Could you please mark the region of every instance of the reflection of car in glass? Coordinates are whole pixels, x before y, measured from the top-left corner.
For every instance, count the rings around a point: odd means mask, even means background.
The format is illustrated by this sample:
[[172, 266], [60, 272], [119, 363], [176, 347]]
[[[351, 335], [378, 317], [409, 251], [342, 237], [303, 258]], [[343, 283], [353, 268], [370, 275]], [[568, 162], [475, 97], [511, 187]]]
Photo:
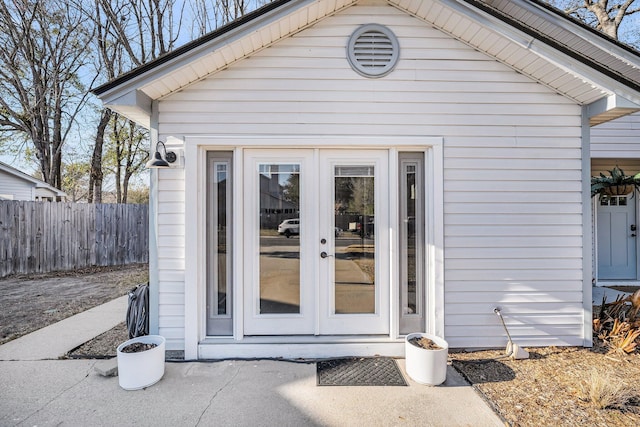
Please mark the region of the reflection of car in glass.
[[299, 235], [299, 219], [295, 219], [288, 219], [283, 221], [278, 227], [278, 234], [285, 235], [288, 239], [292, 235]]
[[[299, 219], [289, 219], [283, 221], [278, 227], [278, 232], [280, 235], [284, 235], [288, 238], [293, 235], [299, 235]], [[334, 227], [334, 231], [335, 237], [342, 235], [343, 231], [340, 227]]]
[[358, 234], [362, 237], [368, 237], [373, 235], [375, 231], [374, 216], [360, 216], [357, 223], [350, 223], [350, 231]]

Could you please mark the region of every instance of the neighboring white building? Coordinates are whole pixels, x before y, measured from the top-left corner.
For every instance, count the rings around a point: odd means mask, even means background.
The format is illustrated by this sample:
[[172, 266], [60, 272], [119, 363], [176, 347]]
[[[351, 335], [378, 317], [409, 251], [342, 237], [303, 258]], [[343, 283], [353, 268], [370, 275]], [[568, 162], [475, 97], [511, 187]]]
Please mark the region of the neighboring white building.
[[[504, 347], [507, 337], [493, 309], [500, 306], [512, 336], [521, 345], [591, 345], [592, 226], [590, 127], [640, 110], [640, 56], [634, 51], [563, 15], [540, 1], [412, 0], [280, 0], [95, 89], [105, 105], [150, 128], [153, 145], [162, 140], [179, 158], [170, 168], [153, 170], [151, 178], [150, 330], [167, 337], [167, 349], [184, 350], [186, 359], [233, 357], [323, 357], [347, 355], [403, 355], [403, 337], [409, 332], [424, 330], [442, 336], [454, 347]], [[278, 236], [277, 223], [299, 217], [300, 236]]]
[[[594, 202], [594, 278], [598, 286], [618, 284], [632, 286], [640, 285], [640, 241], [637, 237], [638, 233], [638, 214], [640, 206], [640, 197], [636, 194], [614, 197], [598, 197]], [[620, 167], [626, 175], [634, 175], [640, 172], [640, 114], [636, 113], [607, 122], [593, 128], [591, 135], [592, 176], [597, 176], [601, 173], [607, 175], [616, 166]]]
[[42, 181], [28, 175], [4, 163], [0, 162], [0, 200], [14, 200], [37, 201], [60, 201], [66, 198], [66, 193]]

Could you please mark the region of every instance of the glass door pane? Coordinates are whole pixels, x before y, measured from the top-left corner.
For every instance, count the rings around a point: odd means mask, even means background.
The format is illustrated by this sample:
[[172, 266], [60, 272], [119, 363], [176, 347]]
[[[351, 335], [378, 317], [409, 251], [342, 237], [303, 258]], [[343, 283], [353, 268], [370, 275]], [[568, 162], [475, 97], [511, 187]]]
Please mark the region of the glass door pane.
[[389, 301], [390, 285], [389, 268], [391, 255], [389, 234], [388, 173], [388, 152], [384, 150], [319, 150], [319, 219], [320, 231], [318, 264], [319, 274], [318, 302], [319, 318], [319, 335], [332, 335], [364, 334], [369, 335], [389, 333]]
[[424, 294], [424, 235], [424, 204], [423, 161], [424, 155], [420, 153], [400, 153], [400, 198], [400, 231], [400, 334], [425, 331]]
[[213, 152], [208, 154], [208, 189], [207, 194], [208, 204], [207, 235], [208, 257], [207, 280], [207, 335], [232, 335], [231, 262], [231, 217], [232, 197], [231, 174], [232, 152]]
[[300, 209], [300, 164], [260, 164], [259, 169], [259, 182], [260, 202], [259, 206], [260, 248], [260, 314], [300, 313], [300, 243], [301, 231], [299, 215]]
[[246, 149], [244, 153], [244, 173], [243, 216], [244, 256], [242, 260], [242, 272], [244, 291], [244, 302], [243, 329], [245, 335], [309, 335], [314, 333], [315, 317], [315, 297], [317, 253], [312, 247], [317, 240], [317, 227], [313, 228], [314, 188], [313, 150]]
[[335, 243], [334, 281], [335, 297], [334, 305], [336, 314], [357, 313], [375, 313], [375, 217], [374, 213], [375, 205], [375, 182], [373, 166], [336, 166], [334, 170], [334, 188], [335, 224], [346, 224], [348, 233], [336, 232]]

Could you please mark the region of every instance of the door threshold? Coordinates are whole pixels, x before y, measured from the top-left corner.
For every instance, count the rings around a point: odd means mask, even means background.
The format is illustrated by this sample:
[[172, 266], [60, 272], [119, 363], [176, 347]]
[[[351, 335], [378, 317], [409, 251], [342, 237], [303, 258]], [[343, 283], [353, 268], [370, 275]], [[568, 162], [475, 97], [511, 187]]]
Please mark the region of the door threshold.
[[595, 285], [597, 287], [607, 287], [616, 286], [631, 287], [640, 286], [640, 280], [635, 279], [627, 280], [621, 280], [598, 280]]
[[222, 341], [212, 338], [207, 338], [198, 345], [198, 359], [203, 360], [210, 360], [234, 358], [245, 358], [249, 359], [258, 358], [301, 359], [320, 359], [344, 357], [369, 357], [380, 356], [404, 358], [404, 340], [390, 340], [389, 338], [372, 340], [332, 342], [328, 341], [322, 342], [286, 342], [260, 342], [245, 339], [241, 341], [227, 340]]

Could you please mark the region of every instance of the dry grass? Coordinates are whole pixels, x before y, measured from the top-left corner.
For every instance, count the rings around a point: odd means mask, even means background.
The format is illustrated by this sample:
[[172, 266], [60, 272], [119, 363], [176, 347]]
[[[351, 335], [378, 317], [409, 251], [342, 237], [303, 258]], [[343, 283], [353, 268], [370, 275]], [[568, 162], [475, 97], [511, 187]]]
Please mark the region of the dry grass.
[[640, 324], [636, 321], [634, 311], [637, 305], [632, 301], [620, 301], [601, 307], [594, 307], [594, 348], [528, 348], [531, 358], [525, 360], [495, 359], [504, 355], [504, 351], [452, 352], [453, 364], [493, 406], [496, 411], [510, 426], [625, 426], [640, 425], [640, 353], [637, 346], [640, 335]]
[[598, 409], [618, 409], [624, 411], [628, 409], [630, 405], [637, 397], [631, 388], [626, 384], [617, 380], [607, 373], [595, 368], [593, 368], [587, 380], [584, 380], [581, 384], [579, 396], [581, 400], [591, 403]]
[[[640, 406], [637, 398], [640, 381], [640, 353], [607, 355], [608, 347], [598, 339], [594, 349], [573, 347], [555, 347], [527, 348], [532, 358], [524, 360], [503, 359], [495, 361], [489, 360], [504, 355], [504, 350], [489, 350], [473, 352], [450, 352], [454, 367], [463, 374], [486, 399], [509, 426], [600, 426], [623, 427], [640, 425]], [[593, 387], [594, 391], [589, 393], [595, 395], [596, 383], [588, 377], [594, 368], [600, 371], [605, 370], [610, 377], [609, 383], [627, 389], [632, 396], [623, 407], [609, 406], [603, 409], [585, 399], [585, 390]]]

